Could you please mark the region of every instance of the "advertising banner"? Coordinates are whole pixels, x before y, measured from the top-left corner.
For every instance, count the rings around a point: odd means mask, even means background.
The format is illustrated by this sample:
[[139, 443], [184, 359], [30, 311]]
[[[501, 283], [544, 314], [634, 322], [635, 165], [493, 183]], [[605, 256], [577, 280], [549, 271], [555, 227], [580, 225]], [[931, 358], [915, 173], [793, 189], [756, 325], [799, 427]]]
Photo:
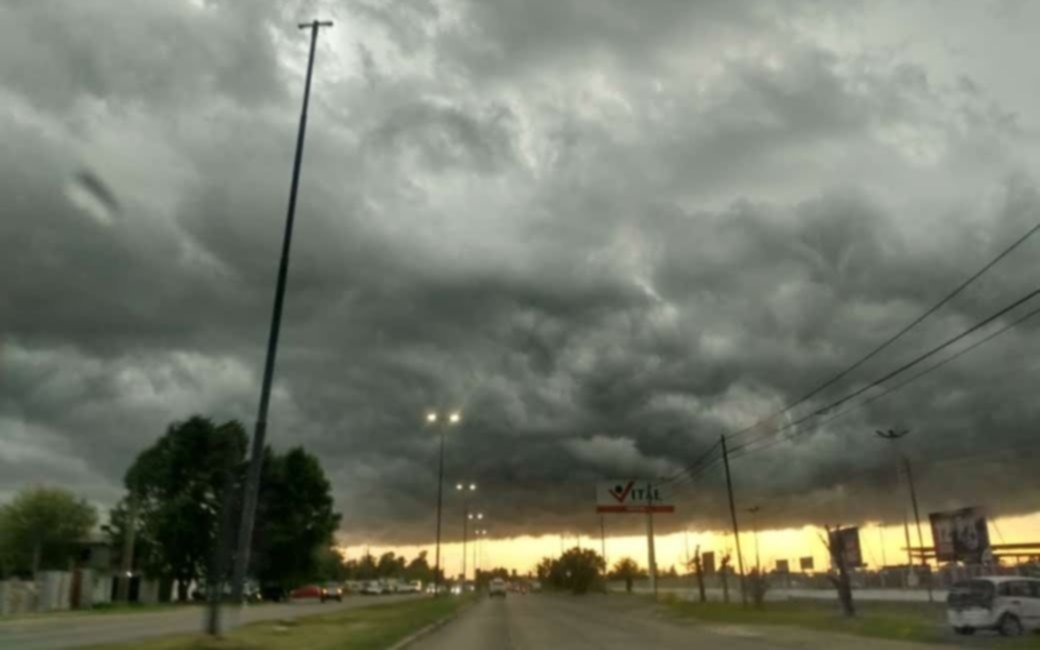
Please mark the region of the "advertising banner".
[[981, 564], [990, 546], [987, 521], [982, 509], [978, 507], [971, 507], [957, 510], [933, 513], [929, 514], [937, 560], [941, 562], [963, 562], [967, 564]]

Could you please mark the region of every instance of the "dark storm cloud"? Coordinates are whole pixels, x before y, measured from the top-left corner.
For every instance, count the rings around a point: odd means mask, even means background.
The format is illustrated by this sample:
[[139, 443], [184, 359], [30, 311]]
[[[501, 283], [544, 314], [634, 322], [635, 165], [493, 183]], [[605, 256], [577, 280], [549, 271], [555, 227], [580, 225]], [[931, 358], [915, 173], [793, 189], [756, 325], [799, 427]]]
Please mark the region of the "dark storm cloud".
[[[601, 477], [673, 474], [725, 432], [743, 428], [815, 386], [898, 329], [1040, 218], [1040, 199], [1031, 176], [1032, 130], [970, 78], [943, 79], [914, 57], [841, 50], [800, 32], [796, 21], [819, 10], [812, 2], [786, 13], [767, 3], [527, 3], [301, 4], [187, 1], [159, 4], [78, 3], [70, 14], [47, 2], [7, 5], [0, 56], [0, 192], [5, 198], [0, 234], [3, 369], [0, 382], [0, 493], [46, 476], [110, 504], [128, 462], [172, 421], [195, 413], [252, 419], [292, 157], [305, 42], [294, 23], [327, 13], [338, 26], [322, 33], [270, 432], [274, 445], [303, 444], [323, 459], [351, 540], [427, 541], [435, 484], [436, 433], [421, 423], [426, 410], [461, 408], [464, 422], [447, 433], [448, 480], [475, 479], [497, 535], [592, 530], [592, 484]], [[901, 391], [734, 462], [741, 499], [769, 502], [761, 522], [775, 525], [898, 518], [891, 493], [891, 455], [872, 430], [902, 426], [914, 429], [905, 448], [919, 464], [925, 509], [983, 502], [1000, 513], [1036, 510], [1035, 454], [1029, 451], [1036, 324], [1027, 324]], [[1033, 241], [922, 327], [804, 410], [820, 406], [1031, 290]], [[661, 525], [723, 526], [725, 515], [717, 471], [676, 490], [685, 515]], [[113, 201], [86, 200], [76, 190], [84, 168]]]

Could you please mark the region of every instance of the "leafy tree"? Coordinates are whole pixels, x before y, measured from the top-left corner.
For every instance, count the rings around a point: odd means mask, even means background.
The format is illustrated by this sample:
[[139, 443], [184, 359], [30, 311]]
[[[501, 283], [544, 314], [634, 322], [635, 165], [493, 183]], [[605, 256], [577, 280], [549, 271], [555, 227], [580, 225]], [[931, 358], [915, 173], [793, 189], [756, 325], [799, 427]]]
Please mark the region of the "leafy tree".
[[347, 567], [340, 552], [335, 548], [330, 546], [320, 548], [315, 551], [315, 578], [320, 581], [341, 581], [348, 578]]
[[253, 575], [264, 585], [276, 584], [285, 589], [297, 584], [318, 578], [321, 571], [321, 552], [333, 543], [333, 535], [339, 524], [340, 515], [334, 512], [330, 484], [317, 458], [301, 448], [295, 448], [280, 456], [267, 448], [265, 452], [252, 548], [251, 567]]
[[59, 488], [37, 487], [23, 490], [8, 504], [0, 508], [0, 564], [12, 572], [36, 574], [40, 569], [65, 569], [74, 549], [74, 544], [87, 535], [97, 522], [97, 513], [94, 507], [82, 499], [77, 499], [72, 493]]
[[406, 562], [406, 558], [397, 556], [392, 552], [387, 552], [380, 556], [377, 566], [377, 575], [381, 578], [396, 578], [401, 577], [404, 573]]
[[405, 576], [410, 580], [418, 580], [425, 584], [433, 582], [435, 577], [433, 568], [429, 564], [427, 551], [420, 551], [416, 558], [408, 563], [405, 569]]
[[130, 500], [136, 502], [139, 528], [136, 543], [135, 564], [153, 576], [177, 579], [179, 597], [186, 600], [188, 584], [203, 577], [215, 546], [220, 513], [229, 470], [235, 476], [242, 474], [247, 437], [242, 426], [234, 420], [218, 426], [209, 420], [195, 415], [186, 421], [171, 424], [164, 435], [150, 447], [141, 452], [126, 473], [124, 480], [129, 495], [111, 514], [108, 531], [118, 549], [125, 529]]
[[379, 573], [375, 570], [375, 557], [370, 553], [366, 553], [362, 556], [360, 561], [355, 562], [356, 568], [353, 577], [358, 580], [373, 580], [379, 577]]
[[605, 569], [605, 562], [601, 556], [591, 549], [580, 549], [575, 547], [564, 552], [558, 559], [544, 558], [537, 568], [538, 578], [553, 588], [571, 591], [576, 594], [585, 594], [599, 583], [601, 574]]
[[647, 576], [647, 574], [633, 559], [626, 557], [616, 562], [609, 577], [616, 580], [624, 580], [626, 588], [626, 592], [631, 593], [634, 579]]

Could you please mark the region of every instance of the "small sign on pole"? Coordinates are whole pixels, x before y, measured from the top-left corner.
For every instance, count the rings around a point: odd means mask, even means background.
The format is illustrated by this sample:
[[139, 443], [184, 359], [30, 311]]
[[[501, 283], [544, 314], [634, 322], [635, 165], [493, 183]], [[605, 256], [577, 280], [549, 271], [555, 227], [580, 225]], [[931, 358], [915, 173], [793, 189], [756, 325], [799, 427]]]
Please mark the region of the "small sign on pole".
[[622, 479], [597, 483], [597, 513], [674, 513], [675, 509], [674, 505], [671, 501], [671, 496], [663, 486], [657, 485], [649, 481], [632, 479]]

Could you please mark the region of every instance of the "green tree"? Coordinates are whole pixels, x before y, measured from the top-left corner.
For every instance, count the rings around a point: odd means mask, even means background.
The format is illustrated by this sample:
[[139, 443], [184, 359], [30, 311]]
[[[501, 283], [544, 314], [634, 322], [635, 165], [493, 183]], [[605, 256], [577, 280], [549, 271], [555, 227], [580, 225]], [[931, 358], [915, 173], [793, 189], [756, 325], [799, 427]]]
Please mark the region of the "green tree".
[[315, 552], [315, 578], [320, 581], [341, 581], [348, 578], [347, 567], [341, 554], [336, 548], [330, 546], [318, 548]]
[[416, 557], [408, 563], [405, 569], [405, 575], [408, 580], [418, 580], [425, 584], [432, 582], [434, 578], [434, 572], [429, 564], [427, 551], [420, 551]]
[[584, 594], [599, 585], [602, 573], [605, 569], [605, 562], [601, 556], [591, 549], [572, 548], [563, 553], [558, 559], [544, 558], [536, 569], [539, 579], [553, 588], [563, 590], [568, 590], [576, 594]]
[[330, 484], [317, 458], [301, 448], [293, 448], [282, 456], [267, 449], [263, 466], [251, 558], [251, 572], [263, 585], [287, 588], [320, 577], [320, 551], [332, 545], [334, 532], [339, 527], [340, 515], [335, 512]]
[[222, 503], [229, 472], [236, 477], [242, 475], [247, 438], [244, 428], [233, 420], [218, 426], [208, 419], [196, 416], [185, 421], [171, 424], [164, 435], [150, 447], [141, 452], [123, 479], [129, 495], [111, 512], [108, 530], [116, 548], [120, 548], [126, 525], [129, 499], [136, 500], [138, 514], [134, 564], [155, 577], [176, 579], [179, 597], [186, 600], [189, 582], [201, 579], [210, 563], [215, 546]]
[[631, 593], [634, 579], [646, 576], [646, 574], [633, 559], [626, 557], [616, 562], [609, 577], [618, 580], [624, 580], [627, 592]]
[[380, 556], [376, 567], [377, 575], [381, 578], [396, 578], [402, 576], [405, 570], [406, 561], [404, 557], [398, 557], [394, 552], [387, 552]]
[[24, 490], [15, 496], [12, 502], [0, 508], [0, 563], [14, 573], [33, 574], [42, 569], [65, 569], [72, 554], [75, 543], [87, 535], [97, 522], [97, 512], [93, 506], [64, 489], [48, 487], [36, 487]]

